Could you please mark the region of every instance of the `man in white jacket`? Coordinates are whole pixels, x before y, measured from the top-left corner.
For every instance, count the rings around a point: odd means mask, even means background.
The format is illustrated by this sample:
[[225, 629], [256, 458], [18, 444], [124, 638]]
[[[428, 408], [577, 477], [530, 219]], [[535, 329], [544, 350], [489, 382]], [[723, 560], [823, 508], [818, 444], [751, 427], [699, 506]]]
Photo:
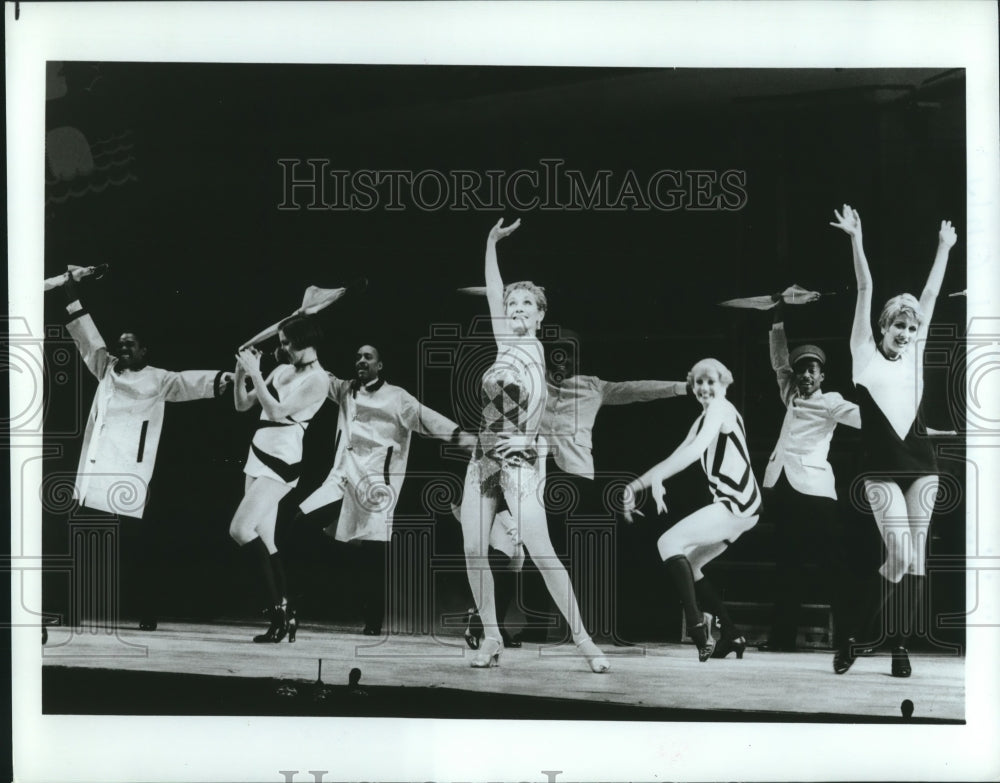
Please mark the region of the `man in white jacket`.
[[[774, 620], [765, 650], [790, 651], [796, 649], [797, 617], [801, 607], [806, 562], [810, 559], [822, 566], [821, 579], [828, 587], [832, 577], [839, 578], [843, 567], [837, 521], [835, 477], [827, 457], [833, 434], [838, 424], [860, 428], [859, 406], [844, 399], [838, 392], [822, 392], [826, 357], [821, 348], [802, 344], [789, 353], [781, 306], [779, 302], [769, 336], [771, 362], [776, 374], [780, 395], [786, 411], [779, 438], [766, 467], [763, 486], [767, 491], [763, 509], [775, 528], [777, 578]], [[842, 613], [838, 605], [840, 589], [830, 591], [835, 629], [842, 625]]]
[[74, 497], [82, 507], [115, 515], [119, 521], [119, 541], [137, 539], [137, 553], [126, 552], [123, 559], [137, 574], [137, 579], [123, 588], [135, 594], [142, 630], [155, 630], [157, 626], [155, 595], [163, 586], [157, 583], [159, 564], [156, 522], [144, 517], [162, 428], [165, 403], [219, 397], [231, 380], [231, 373], [215, 370], [175, 372], [149, 366], [146, 362], [147, 349], [139, 335], [127, 331], [118, 338], [117, 353], [111, 353], [78, 295], [78, 287], [70, 277], [63, 287], [67, 297], [68, 329], [86, 365], [99, 382], [88, 418], [74, 486]]
[[301, 511], [306, 514], [341, 500], [337, 519], [327, 530], [339, 542], [355, 542], [360, 545], [360, 565], [367, 584], [360, 585], [366, 635], [381, 635], [385, 608], [385, 578], [386, 546], [391, 539], [393, 514], [405, 478], [412, 433], [416, 432], [471, 449], [476, 439], [450, 419], [422, 404], [404, 389], [385, 382], [380, 376], [383, 366], [378, 349], [365, 344], [358, 349], [355, 359], [356, 378], [344, 381], [332, 375], [330, 397], [339, 407], [333, 467], [324, 483], [300, 504]]

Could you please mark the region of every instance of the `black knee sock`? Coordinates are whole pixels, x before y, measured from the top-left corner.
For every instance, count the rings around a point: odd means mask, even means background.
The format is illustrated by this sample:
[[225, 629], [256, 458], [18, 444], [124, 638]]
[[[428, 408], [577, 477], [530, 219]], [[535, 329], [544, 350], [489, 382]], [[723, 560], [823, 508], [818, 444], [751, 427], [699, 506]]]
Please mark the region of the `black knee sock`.
[[367, 627], [377, 630], [381, 630], [386, 614], [387, 574], [386, 560], [388, 551], [388, 543], [373, 541], [364, 541], [361, 545], [361, 560], [365, 571], [362, 580], [363, 585], [362, 606], [364, 620]]
[[897, 607], [896, 600], [897, 594], [902, 594], [898, 584], [889, 581], [877, 573], [869, 585], [856, 637], [857, 641], [880, 645], [886, 638], [895, 636]]
[[686, 622], [689, 628], [704, 622], [704, 617], [698, 606], [692, 569], [690, 563], [684, 555], [676, 555], [664, 561], [668, 572], [673, 580], [676, 587], [684, 609]]
[[263, 541], [258, 537], [244, 545], [247, 549], [258, 561], [266, 585], [268, 605], [273, 606], [280, 604], [281, 596], [278, 589], [269, 551]]
[[497, 621], [502, 628], [510, 604], [514, 596], [516, 575], [509, 570], [510, 558], [503, 552], [490, 547], [488, 551], [488, 558], [494, 581], [494, 591]]
[[278, 552], [276, 552], [270, 555], [270, 563], [275, 580], [276, 591], [280, 599], [275, 602], [275, 606], [283, 602], [282, 601], [287, 600], [288, 595], [287, 580], [282, 558]]
[[925, 639], [930, 638], [932, 631], [929, 609], [928, 583], [926, 575], [910, 575], [913, 594], [912, 610], [912, 634]]
[[704, 610], [709, 612], [718, 618], [721, 626], [722, 637], [726, 639], [735, 639], [741, 636], [742, 632], [733, 622], [721, 597], [706, 576], [694, 583], [695, 592], [699, 606]]
[[911, 637], [926, 632], [926, 621], [923, 616], [925, 603], [923, 595], [926, 577], [906, 574], [895, 589], [892, 602], [892, 616], [890, 621], [891, 629], [891, 639], [893, 646], [907, 646]]
[[162, 587], [161, 558], [156, 534], [155, 523], [151, 520], [141, 521], [140, 555], [139, 596], [140, 618], [146, 621], [155, 621], [159, 613], [159, 598]]

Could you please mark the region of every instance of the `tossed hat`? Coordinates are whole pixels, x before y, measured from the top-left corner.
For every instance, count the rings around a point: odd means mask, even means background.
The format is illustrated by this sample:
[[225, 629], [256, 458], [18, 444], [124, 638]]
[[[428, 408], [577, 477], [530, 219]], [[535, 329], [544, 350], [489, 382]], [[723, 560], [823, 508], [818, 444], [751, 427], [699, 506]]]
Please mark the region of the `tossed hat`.
[[793, 368], [799, 362], [805, 359], [815, 359], [824, 367], [826, 363], [826, 356], [823, 350], [817, 346], [809, 344], [798, 346], [790, 352], [789, 363]]

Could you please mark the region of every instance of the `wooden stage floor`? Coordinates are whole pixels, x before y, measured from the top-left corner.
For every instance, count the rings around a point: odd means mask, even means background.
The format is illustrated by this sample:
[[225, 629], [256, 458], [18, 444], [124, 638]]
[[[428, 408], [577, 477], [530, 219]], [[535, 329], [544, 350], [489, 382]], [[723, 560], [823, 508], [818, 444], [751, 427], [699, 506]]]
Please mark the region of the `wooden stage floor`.
[[[657, 643], [633, 647], [603, 646], [613, 666], [611, 673], [595, 675], [571, 645], [531, 645], [503, 651], [498, 669], [476, 670], [469, 667], [470, 654], [461, 636], [399, 635], [368, 637], [343, 627], [304, 625], [295, 644], [257, 645], [249, 640], [261, 627], [234, 623], [200, 624], [167, 621], [153, 633], [125, 627], [117, 633], [72, 633], [66, 628], [50, 626], [47, 646], [42, 647], [44, 712], [92, 714], [130, 710], [88, 703], [87, 688], [68, 688], [51, 702], [44, 688], [61, 677], [136, 676], [140, 673], [169, 673], [238, 684], [267, 681], [270, 692], [281, 686], [315, 691], [317, 681], [345, 688], [351, 668], [361, 669], [363, 687], [375, 692], [494, 695], [522, 704], [510, 714], [531, 719], [540, 700], [557, 700], [564, 708], [557, 716], [662, 719], [880, 722], [899, 720], [902, 701], [913, 701], [915, 721], [963, 722], [965, 714], [964, 658], [913, 654], [913, 675], [908, 680], [890, 677], [888, 654], [859, 658], [850, 672], [839, 677], [833, 673], [831, 652], [764, 653], [748, 648], [743, 661], [730, 658], [699, 663], [692, 645]], [[392, 717], [394, 701], [386, 698], [376, 712]], [[203, 704], [194, 713], [226, 714], [225, 709]], [[137, 713], [145, 714], [141, 686], [134, 697]], [[434, 698], [430, 698], [425, 717], [434, 717]]]

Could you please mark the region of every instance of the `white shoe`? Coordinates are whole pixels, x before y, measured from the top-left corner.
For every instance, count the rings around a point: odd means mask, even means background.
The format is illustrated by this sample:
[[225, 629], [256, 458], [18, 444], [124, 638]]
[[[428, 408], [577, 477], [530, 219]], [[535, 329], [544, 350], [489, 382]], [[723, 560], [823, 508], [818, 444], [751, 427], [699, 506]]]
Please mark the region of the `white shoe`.
[[500, 654], [503, 649], [503, 643], [499, 640], [487, 637], [482, 642], [480, 648], [472, 659], [470, 666], [473, 668], [487, 668], [498, 667]]
[[576, 646], [579, 653], [585, 657], [593, 672], [599, 674], [608, 672], [611, 668], [609, 660], [590, 638], [577, 644]]

